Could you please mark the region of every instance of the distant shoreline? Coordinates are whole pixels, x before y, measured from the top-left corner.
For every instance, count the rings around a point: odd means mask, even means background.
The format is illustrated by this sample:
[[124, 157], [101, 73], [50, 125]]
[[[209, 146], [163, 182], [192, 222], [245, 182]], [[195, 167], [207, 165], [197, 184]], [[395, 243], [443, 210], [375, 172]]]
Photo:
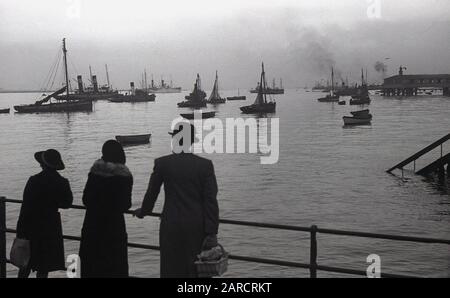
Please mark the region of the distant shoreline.
[[55, 91], [47, 90], [48, 91], [42, 90], [4, 90], [0, 89], [0, 93], [50, 93]]

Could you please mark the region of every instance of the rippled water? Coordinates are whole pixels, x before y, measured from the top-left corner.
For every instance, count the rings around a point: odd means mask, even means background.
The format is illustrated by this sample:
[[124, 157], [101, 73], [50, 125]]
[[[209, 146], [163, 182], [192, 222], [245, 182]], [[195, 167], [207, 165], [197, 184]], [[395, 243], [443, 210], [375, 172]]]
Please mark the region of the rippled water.
[[[411, 174], [406, 182], [385, 173], [386, 169], [450, 132], [450, 98], [438, 97], [399, 99], [375, 97], [370, 109], [374, 116], [373, 125], [365, 127], [343, 128], [342, 116], [349, 114], [353, 107], [318, 103], [315, 99], [322, 94], [287, 89], [287, 95], [277, 97], [277, 113], [274, 117], [280, 117], [280, 161], [274, 165], [260, 165], [258, 155], [208, 155], [214, 162], [220, 190], [219, 199], [222, 218], [307, 226], [315, 224], [321, 227], [396, 234], [445, 238], [450, 239], [450, 196], [443, 191]], [[170, 140], [167, 134], [171, 121], [184, 109], [178, 109], [175, 104], [185, 96], [178, 94], [158, 95], [155, 103], [123, 104], [96, 102], [93, 113], [13, 115], [0, 115], [1, 138], [0, 179], [1, 195], [20, 200], [26, 179], [40, 170], [32, 156], [35, 151], [53, 147], [61, 151], [67, 167], [63, 174], [70, 180], [75, 196], [75, 203], [81, 203], [81, 195], [90, 166], [99, 157], [102, 143], [118, 134], [131, 134], [152, 133], [151, 145], [126, 148], [128, 164], [134, 176], [133, 207], [139, 206], [144, 194], [154, 159], [170, 152]], [[383, 272], [429, 276], [450, 276], [450, 257], [448, 246], [414, 244], [323, 235], [318, 235], [319, 264], [365, 270], [367, 255], [375, 253], [381, 255]], [[220, 240], [232, 254], [305, 262], [309, 262], [309, 234], [296, 233], [222, 225], [220, 229]], [[306, 277], [308, 271], [232, 261], [226, 277]], [[159, 276], [159, 252], [130, 249], [129, 258], [131, 275], [155, 277]], [[129, 241], [151, 244], [158, 244], [158, 219], [150, 218], [143, 220], [127, 218]], [[83, 216], [81, 211], [62, 211], [65, 234], [79, 235]], [[37, 94], [0, 94], [0, 108], [33, 101]], [[238, 108], [246, 102], [229, 102], [217, 108], [219, 118], [242, 117]], [[8, 226], [14, 228], [17, 217], [18, 206], [9, 204], [7, 208]], [[77, 252], [79, 243], [66, 241], [67, 254]], [[428, 157], [418, 161], [417, 167], [424, 166], [440, 153], [436, 151]], [[161, 194], [156, 210], [161, 210], [163, 199]], [[319, 276], [339, 276], [319, 272]], [[254, 95], [247, 94], [248, 101], [253, 101]], [[11, 266], [8, 274], [16, 274]], [[222, 92], [226, 97], [234, 92]], [[443, 149], [449, 152], [450, 146], [446, 145]], [[7, 240], [12, 241], [14, 235], [9, 235]]]

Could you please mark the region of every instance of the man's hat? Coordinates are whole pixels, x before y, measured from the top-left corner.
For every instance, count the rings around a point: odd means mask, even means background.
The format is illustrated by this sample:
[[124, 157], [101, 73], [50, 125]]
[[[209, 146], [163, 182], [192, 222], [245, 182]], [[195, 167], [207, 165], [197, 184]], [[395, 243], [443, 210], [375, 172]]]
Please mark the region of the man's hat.
[[172, 136], [172, 137], [182, 132], [184, 127], [187, 125], [191, 126], [190, 127], [191, 133], [191, 138], [194, 143], [199, 141], [199, 140], [196, 136], [196, 131], [194, 125], [190, 123], [185, 122], [181, 122], [177, 124], [174, 126], [179, 128], [176, 128], [172, 131], [167, 133]]
[[49, 150], [37, 152], [34, 155], [35, 158], [40, 164], [55, 170], [64, 170], [65, 166], [63, 162], [60, 154], [57, 150], [53, 149], [49, 149]]

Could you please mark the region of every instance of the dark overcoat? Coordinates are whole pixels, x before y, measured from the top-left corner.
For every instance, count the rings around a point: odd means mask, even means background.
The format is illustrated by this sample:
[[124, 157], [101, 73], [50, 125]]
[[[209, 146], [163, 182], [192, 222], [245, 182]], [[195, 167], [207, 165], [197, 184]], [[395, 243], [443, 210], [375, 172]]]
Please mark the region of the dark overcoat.
[[129, 170], [125, 165], [107, 162], [99, 160], [95, 162], [90, 171], [83, 195], [83, 203], [87, 208], [82, 229], [82, 239], [80, 245], [81, 273], [81, 278], [115, 278], [128, 277], [128, 262], [127, 235], [124, 214], [131, 206], [131, 201], [133, 178]]
[[160, 265], [161, 277], [166, 278], [190, 278], [197, 277], [195, 265], [196, 256], [200, 253], [203, 240], [206, 235], [213, 235], [217, 234], [219, 222], [219, 211], [217, 199], [217, 183], [212, 162], [208, 160], [195, 155], [182, 153], [169, 155], [155, 160], [153, 172], [151, 176], [148, 189], [144, 199], [142, 210], [144, 214], [150, 214], [160, 191], [160, 187], [164, 183], [165, 199], [160, 226], [160, 245], [161, 249], [160, 256], [161, 261]]
[[71, 188], [68, 180], [64, 178], [55, 170], [46, 169], [40, 173], [29, 178], [24, 191], [23, 201], [17, 225], [17, 238], [30, 240], [31, 255], [30, 256], [30, 267], [33, 271], [46, 272], [50, 272], [65, 269], [64, 246], [61, 219], [58, 209], [67, 209], [72, 205], [73, 199]]

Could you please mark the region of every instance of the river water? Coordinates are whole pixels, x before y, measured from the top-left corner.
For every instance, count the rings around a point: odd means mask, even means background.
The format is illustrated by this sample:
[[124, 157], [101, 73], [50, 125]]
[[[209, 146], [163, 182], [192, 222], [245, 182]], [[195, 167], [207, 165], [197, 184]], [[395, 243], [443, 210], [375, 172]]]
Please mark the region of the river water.
[[[302, 90], [287, 90], [286, 95], [277, 97], [277, 114], [272, 116], [280, 119], [280, 151], [279, 162], [273, 165], [261, 165], [259, 156], [255, 154], [214, 154], [205, 156], [213, 160], [219, 185], [220, 214], [222, 218], [303, 226], [319, 225], [319, 227], [450, 239], [450, 197], [446, 191], [409, 173], [406, 180], [386, 174], [385, 170], [448, 133], [450, 129], [450, 99], [438, 96], [399, 99], [373, 96], [373, 102], [370, 108], [374, 118], [372, 126], [344, 128], [342, 118], [357, 107], [318, 103], [316, 99], [321, 93], [309, 93]], [[1, 136], [0, 141], [0, 195], [20, 200], [27, 178], [40, 170], [33, 158], [34, 151], [55, 147], [62, 153], [67, 169], [61, 173], [70, 180], [77, 204], [81, 204], [81, 196], [90, 166], [99, 157], [103, 142], [120, 134], [152, 133], [151, 145], [126, 147], [127, 163], [134, 176], [133, 206], [138, 207], [143, 197], [155, 158], [170, 153], [170, 139], [167, 133], [172, 120], [186, 110], [175, 107], [185, 94], [158, 95], [155, 103], [116, 104], [103, 101], [95, 102], [93, 113], [54, 114], [0, 115]], [[337, 236], [318, 235], [318, 262], [324, 265], [366, 270], [366, 257], [371, 254], [379, 254], [383, 272], [424, 276], [450, 276], [450, 256], [448, 246], [406, 243]], [[309, 234], [221, 225], [219, 239], [231, 254], [309, 263]], [[306, 270], [231, 261], [226, 277], [308, 277]], [[143, 277], [159, 277], [159, 255], [157, 251], [129, 249], [130, 274]], [[140, 220], [127, 216], [129, 242], [158, 244], [158, 219], [150, 218]], [[79, 235], [83, 218], [83, 211], [62, 211], [65, 234]], [[218, 119], [242, 117], [239, 107], [254, 100], [254, 95], [247, 94], [247, 102], [229, 102], [216, 108]], [[15, 104], [32, 103], [38, 94], [0, 94], [0, 108], [11, 107]], [[7, 227], [15, 228], [19, 205], [7, 204]], [[438, 149], [416, 163], [419, 169], [441, 153]], [[78, 242], [66, 241], [66, 254], [78, 253]], [[319, 271], [318, 277], [343, 276]], [[155, 210], [160, 212], [163, 201], [162, 193]], [[8, 234], [8, 251], [14, 236]], [[234, 91], [224, 91], [221, 95], [232, 96]], [[8, 266], [8, 274], [15, 275], [15, 270]], [[450, 146], [446, 144], [444, 151], [449, 152]]]

